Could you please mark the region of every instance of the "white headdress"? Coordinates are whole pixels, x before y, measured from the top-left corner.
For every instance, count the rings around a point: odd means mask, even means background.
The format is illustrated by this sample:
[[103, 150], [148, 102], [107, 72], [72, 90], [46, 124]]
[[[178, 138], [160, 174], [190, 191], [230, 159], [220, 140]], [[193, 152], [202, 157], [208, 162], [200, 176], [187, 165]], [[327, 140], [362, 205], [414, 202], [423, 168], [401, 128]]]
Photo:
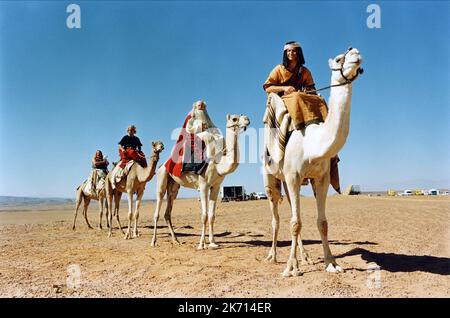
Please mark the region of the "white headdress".
[[295, 42], [293, 43], [287, 44], [285, 45], [283, 50], [292, 49], [301, 47], [299, 42]]
[[[193, 103], [192, 111], [190, 113], [191, 117], [195, 119], [200, 120], [207, 125], [207, 129], [213, 128], [217, 128], [216, 127], [209, 116], [209, 115], [206, 108], [207, 106], [205, 102], [201, 100], [200, 100]], [[203, 110], [197, 110], [197, 106], [199, 103], [203, 103], [205, 107], [204, 108]]]

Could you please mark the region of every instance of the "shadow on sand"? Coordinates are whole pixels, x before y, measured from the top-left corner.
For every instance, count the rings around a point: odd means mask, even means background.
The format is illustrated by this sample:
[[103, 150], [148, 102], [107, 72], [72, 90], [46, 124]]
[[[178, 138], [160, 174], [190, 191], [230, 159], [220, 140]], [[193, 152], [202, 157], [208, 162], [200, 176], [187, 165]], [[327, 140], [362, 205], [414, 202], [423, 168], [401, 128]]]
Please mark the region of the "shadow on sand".
[[392, 272], [412, 272], [419, 271], [442, 275], [450, 275], [450, 258], [430, 256], [407, 255], [391, 253], [382, 253], [374, 252], [361, 248], [356, 248], [345, 253], [335, 256], [336, 259], [346, 257], [348, 256], [361, 255], [362, 259], [368, 262], [374, 262], [382, 268], [380, 269]]
[[[247, 241], [235, 241], [222, 242], [220, 243], [227, 244], [239, 243], [253, 246], [272, 247], [272, 241], [264, 240], [251, 240]], [[345, 241], [329, 240], [329, 244], [336, 245], [377, 245], [377, 243], [367, 241], [363, 242], [357, 241]], [[285, 241], [277, 241], [277, 247], [291, 247], [291, 241], [283, 240]], [[302, 240], [304, 246], [305, 245], [322, 244], [321, 240]]]

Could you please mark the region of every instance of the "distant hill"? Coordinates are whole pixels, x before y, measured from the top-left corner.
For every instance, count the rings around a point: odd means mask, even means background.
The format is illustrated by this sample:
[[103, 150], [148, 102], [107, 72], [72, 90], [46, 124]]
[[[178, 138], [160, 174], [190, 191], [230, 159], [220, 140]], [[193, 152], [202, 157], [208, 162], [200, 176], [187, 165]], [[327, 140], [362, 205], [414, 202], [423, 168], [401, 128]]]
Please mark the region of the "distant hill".
[[[51, 198], [25, 197], [12, 196], [0, 196], [0, 208], [5, 208], [18, 207], [29, 206], [52, 205], [56, 205], [75, 204], [75, 199], [65, 198], [57, 198], [59, 197]], [[154, 202], [155, 200], [144, 199], [143, 202]], [[127, 197], [122, 197], [121, 202], [127, 202]]]
[[27, 197], [5, 196], [0, 196], [0, 206], [15, 206], [26, 205], [49, 204], [55, 204], [74, 203], [74, 199], [62, 198], [45, 198]]

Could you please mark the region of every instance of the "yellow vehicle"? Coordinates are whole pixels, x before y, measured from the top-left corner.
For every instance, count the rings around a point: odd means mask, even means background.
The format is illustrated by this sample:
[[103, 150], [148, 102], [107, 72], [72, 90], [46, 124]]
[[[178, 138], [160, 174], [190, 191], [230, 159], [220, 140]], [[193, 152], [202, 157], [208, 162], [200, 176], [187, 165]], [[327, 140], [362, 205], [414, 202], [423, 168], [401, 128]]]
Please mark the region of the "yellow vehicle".
[[395, 196], [397, 195], [397, 191], [392, 189], [390, 189], [387, 191], [387, 195], [390, 196]]
[[415, 189], [414, 191], [413, 189], [413, 194], [416, 195], [424, 195], [424, 191], [420, 189]]

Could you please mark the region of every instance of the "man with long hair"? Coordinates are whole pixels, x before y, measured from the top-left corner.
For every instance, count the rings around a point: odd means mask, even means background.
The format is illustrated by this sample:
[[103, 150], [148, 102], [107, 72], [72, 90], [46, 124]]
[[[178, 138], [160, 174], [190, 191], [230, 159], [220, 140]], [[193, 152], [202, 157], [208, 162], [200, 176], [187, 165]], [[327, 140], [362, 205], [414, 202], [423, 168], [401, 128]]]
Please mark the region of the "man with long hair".
[[[278, 94], [282, 99], [292, 119], [295, 129], [300, 130], [311, 124], [318, 124], [325, 121], [328, 111], [325, 101], [320, 96], [312, 96], [309, 94], [315, 94], [315, 84], [310, 70], [304, 66], [305, 60], [300, 43], [295, 41], [291, 41], [284, 44], [282, 64], [277, 65], [271, 72], [263, 85], [263, 88], [267, 94], [274, 93]], [[336, 155], [331, 161], [330, 174], [332, 187], [340, 194], [338, 167], [339, 158]], [[307, 184], [306, 180], [303, 184]]]

